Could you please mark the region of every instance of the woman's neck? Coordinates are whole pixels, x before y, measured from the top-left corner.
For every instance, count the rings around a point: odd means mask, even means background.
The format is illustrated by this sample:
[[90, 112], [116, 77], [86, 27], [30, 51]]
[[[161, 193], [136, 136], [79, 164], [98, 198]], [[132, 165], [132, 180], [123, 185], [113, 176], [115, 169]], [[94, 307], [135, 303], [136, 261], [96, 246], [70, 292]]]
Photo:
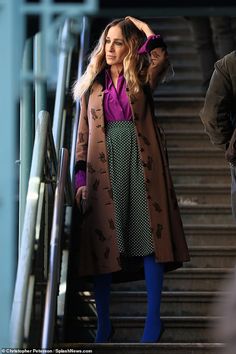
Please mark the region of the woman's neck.
[[110, 68], [110, 70], [112, 77], [117, 78], [118, 78], [123, 69], [123, 65], [121, 64], [115, 64], [117, 65], [112, 65]]

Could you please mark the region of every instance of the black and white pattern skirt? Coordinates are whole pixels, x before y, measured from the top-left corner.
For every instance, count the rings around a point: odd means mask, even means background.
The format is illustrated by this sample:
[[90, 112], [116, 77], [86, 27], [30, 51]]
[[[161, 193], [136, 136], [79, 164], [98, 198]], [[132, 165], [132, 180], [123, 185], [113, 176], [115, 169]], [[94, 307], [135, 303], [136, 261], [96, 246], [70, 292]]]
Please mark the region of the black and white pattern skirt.
[[119, 121], [115, 122], [106, 122], [106, 140], [109, 164], [109, 170], [113, 194], [113, 198], [115, 211], [115, 221], [117, 241], [121, 255], [128, 256], [144, 256], [153, 253], [154, 251], [150, 222], [143, 170], [142, 164], [140, 159], [136, 136], [135, 127], [133, 121]]

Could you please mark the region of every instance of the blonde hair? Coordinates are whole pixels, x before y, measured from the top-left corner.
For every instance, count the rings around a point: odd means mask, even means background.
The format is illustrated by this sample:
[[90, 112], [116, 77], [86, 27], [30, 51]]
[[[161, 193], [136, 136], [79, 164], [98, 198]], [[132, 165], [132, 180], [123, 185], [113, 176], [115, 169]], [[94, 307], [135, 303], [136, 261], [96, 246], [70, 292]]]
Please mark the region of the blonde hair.
[[99, 73], [107, 66], [105, 58], [105, 42], [109, 29], [114, 26], [118, 25], [121, 29], [124, 41], [128, 48], [128, 52], [123, 62], [124, 74], [127, 84], [131, 93], [135, 93], [139, 92], [142, 85], [148, 82], [148, 72], [149, 60], [148, 56], [144, 54], [140, 55], [138, 53], [138, 48], [144, 43], [145, 39], [144, 33], [137, 28], [130, 20], [120, 19], [116, 19], [107, 25], [105, 29], [101, 35], [97, 44], [90, 56], [89, 63], [84, 73], [79, 80], [76, 81], [73, 88], [73, 95], [75, 100], [80, 99], [93, 83]]

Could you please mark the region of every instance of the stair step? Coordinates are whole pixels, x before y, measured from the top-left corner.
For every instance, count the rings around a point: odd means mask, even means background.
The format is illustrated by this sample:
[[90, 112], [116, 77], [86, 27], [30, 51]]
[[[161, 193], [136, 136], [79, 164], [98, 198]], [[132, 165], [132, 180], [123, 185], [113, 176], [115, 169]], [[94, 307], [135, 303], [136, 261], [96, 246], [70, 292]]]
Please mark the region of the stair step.
[[182, 72], [181, 75], [178, 71], [177, 72], [175, 67], [175, 70], [175, 75], [173, 79], [175, 81], [181, 82], [182, 81], [191, 82], [193, 80], [200, 81], [202, 77], [201, 78], [201, 74], [197, 71], [193, 71], [191, 76], [190, 77], [189, 72]]
[[224, 204], [230, 205], [231, 199], [230, 185], [222, 184], [192, 184], [187, 185], [183, 184], [175, 184], [175, 188], [179, 203], [183, 205], [186, 204], [198, 205], [199, 204]]
[[[162, 316], [204, 316], [211, 315], [213, 303], [221, 304], [224, 298], [225, 294], [224, 292], [186, 292], [162, 292], [161, 312]], [[111, 313], [114, 315], [128, 315], [133, 314], [146, 316], [146, 305], [147, 303], [146, 292], [116, 292], [112, 293], [111, 302]]]
[[160, 85], [158, 90], [157, 92], [157, 96], [161, 98], [163, 96], [165, 97], [170, 96], [168, 97], [177, 96], [182, 96], [183, 94], [186, 96], [194, 96], [192, 95], [198, 96], [202, 96], [203, 94], [202, 88], [200, 86], [199, 82], [193, 85], [184, 83], [180, 86], [178, 82], [171, 81], [170, 83]]
[[173, 95], [178, 97], [178, 96], [182, 97], [181, 93], [182, 93], [186, 96], [188, 96], [195, 95], [195, 91], [196, 92], [196, 96], [200, 96], [204, 93], [201, 90], [201, 80], [200, 76], [198, 77], [180, 77], [176, 77], [176, 75], [173, 76], [171, 80], [167, 83], [160, 83], [157, 89], [156, 93], [159, 98], [160, 91], [163, 92], [167, 92], [168, 96], [169, 96], [168, 92], [174, 90]]
[[172, 64], [174, 69], [175, 75], [185, 75], [187, 76], [196, 75], [200, 78], [202, 78], [202, 75], [200, 71], [199, 72], [199, 67], [198, 63], [189, 62], [184, 63], [186, 62], [176, 60], [174, 64], [172, 60]]
[[173, 112], [169, 112], [168, 114], [160, 113], [158, 109], [157, 108], [156, 115], [156, 116], [161, 127], [164, 128], [166, 135], [169, 131], [174, 130], [177, 132], [175, 133], [185, 131], [187, 125], [193, 131], [204, 131], [203, 125], [201, 121], [199, 116], [195, 115], [188, 114], [180, 114]]
[[190, 48], [197, 53], [196, 49], [191, 45], [192, 43], [192, 38], [191, 33], [187, 33], [186, 29], [182, 28], [175, 31], [174, 31], [173, 27], [168, 29], [164, 29], [160, 30], [160, 34], [163, 36], [169, 51], [169, 48], [174, 49], [178, 46], [180, 46], [177, 48], [183, 48], [183, 52], [186, 47], [188, 44], [187, 48], [189, 51], [189, 47]]
[[196, 268], [184, 267], [175, 271], [165, 274], [164, 285], [164, 290], [179, 290], [200, 291], [222, 291], [222, 288], [226, 280], [233, 278], [234, 268]]
[[[170, 47], [172, 51], [172, 53], [170, 58], [172, 62], [172, 58], [178, 56], [179, 50], [175, 56], [175, 50], [178, 49], [182, 49], [182, 52], [186, 52], [185, 53], [189, 51], [189, 47], [191, 47], [191, 42], [192, 40], [190, 35], [186, 34], [185, 36], [181, 37], [181, 33], [179, 32], [177, 33], [172, 30], [169, 31], [161, 32], [162, 36], [163, 36], [168, 48], [168, 53]], [[197, 55], [197, 52], [194, 47], [193, 50]]]
[[193, 58], [190, 60], [189, 60], [185, 58], [172, 57], [171, 60], [171, 62], [175, 72], [177, 72], [179, 68], [183, 68], [182, 69], [183, 72], [185, 68], [186, 69], [186, 73], [190, 68], [196, 72], [197, 71], [201, 76], [201, 72], [198, 58]]
[[[169, 272], [165, 273], [164, 280], [163, 291], [223, 291], [222, 285], [226, 281], [233, 278], [234, 272], [234, 268], [199, 268], [201, 267], [193, 268], [184, 266], [174, 271]], [[119, 283], [112, 283], [112, 291], [146, 291], [145, 280], [138, 280], [140, 281], [135, 281]], [[92, 287], [91, 283], [87, 283], [80, 281], [78, 284], [78, 292], [92, 292]], [[187, 262], [183, 263], [186, 265]]]
[[213, 246], [235, 246], [236, 227], [234, 224], [230, 225], [214, 224], [215, 225], [209, 224], [204, 225], [194, 224], [184, 225], [184, 229], [187, 240], [189, 247], [194, 246], [206, 246], [204, 245]]
[[[165, 274], [164, 281], [164, 285], [163, 290], [166, 291], [222, 291], [222, 285], [224, 281], [233, 278], [234, 270], [233, 268], [197, 268], [183, 267], [173, 271], [169, 272]], [[122, 290], [145, 291], [146, 289], [144, 281], [134, 281], [132, 282], [128, 282], [116, 284], [112, 284], [113, 290]]]
[[210, 246], [193, 246], [189, 248], [190, 254], [190, 258], [191, 258], [190, 262], [185, 263], [183, 267], [191, 267], [196, 268], [194, 267], [207, 268], [228, 268], [233, 267], [236, 263], [236, 247], [228, 246]]
[[[211, 342], [216, 339], [213, 337], [213, 331], [219, 324], [220, 318], [215, 316], [184, 316], [180, 317], [168, 316], [161, 316], [165, 326], [165, 331], [160, 341], [167, 342], [186, 342], [184, 343], [193, 342]], [[111, 321], [115, 329], [115, 333], [113, 337], [113, 342], [138, 342], [142, 335], [145, 320], [145, 316], [111, 316]], [[78, 328], [85, 328], [95, 332], [96, 328], [96, 316], [78, 316]]]
[[[204, 97], [187, 96], [183, 95], [182, 96], [169, 98], [170, 97], [162, 97], [161, 99], [157, 99], [157, 98], [154, 93], [154, 102], [170, 103], [181, 104], [183, 107], [187, 105], [191, 106], [195, 104], [197, 105], [201, 104], [200, 105], [204, 103]], [[168, 112], [168, 110], [164, 111], [167, 112]], [[168, 108], [170, 108], [169, 106]]]
[[[227, 293], [223, 292], [196, 291], [192, 292], [187, 291], [169, 292], [162, 292], [161, 313], [164, 316], [204, 316], [212, 314], [212, 308], [213, 304], [221, 305]], [[147, 296], [146, 291], [111, 291], [111, 301], [110, 312], [112, 316], [126, 316], [124, 315], [133, 316], [135, 315], [140, 316], [146, 316]], [[91, 307], [95, 305], [94, 294], [89, 292], [81, 293], [80, 294], [81, 299]]]
[[80, 350], [84, 353], [109, 354], [149, 354], [154, 354], [158, 353], [161, 354], [223, 354], [224, 348], [225, 350], [225, 345], [221, 343], [175, 343], [170, 343], [145, 344], [135, 343], [118, 343], [96, 344], [92, 343], [88, 344], [78, 343], [60, 343], [55, 345], [56, 348], [60, 348]]
[[189, 73], [199, 73], [200, 77], [202, 77], [202, 75], [199, 69], [200, 69], [198, 60], [190, 61], [180, 60], [177, 58], [172, 58], [171, 63], [174, 69], [174, 71], [177, 75], [177, 73], [182, 73], [187, 75]]
[[196, 130], [169, 130], [165, 129], [166, 140], [167, 142], [167, 147], [170, 148], [174, 147], [181, 148], [179, 147], [186, 148], [201, 147], [211, 148], [212, 144], [208, 136], [204, 131], [203, 125], [202, 124], [202, 129]]
[[174, 48], [172, 47], [168, 48], [168, 52], [170, 56], [171, 57], [186, 58], [186, 55], [191, 58], [195, 56], [196, 58], [196, 49], [191, 46], [187, 46], [189, 47], [183, 48], [186, 50], [183, 50], [182, 46], [179, 42], [180, 45], [178, 47]]
[[224, 154], [222, 151], [215, 148], [209, 148], [205, 149], [199, 148], [168, 148], [168, 153], [169, 157], [170, 165], [172, 164], [176, 165], [177, 164], [184, 165], [182, 164], [189, 165], [193, 165], [193, 163], [196, 165], [205, 165], [209, 166], [209, 160], [211, 163], [211, 165], [221, 165], [226, 167], [227, 163], [225, 159]]
[[[155, 113], [157, 117], [162, 116], [168, 116], [173, 115], [181, 117], [193, 116], [197, 116], [202, 108], [204, 103], [203, 97], [195, 96], [190, 95], [186, 96], [169, 95], [168, 97], [162, 96], [159, 95], [159, 88], [155, 93], [154, 99], [155, 105]], [[200, 117], [199, 120], [200, 122]]]
[[214, 205], [206, 204], [208, 205], [201, 204], [203, 205], [196, 205], [192, 204], [188, 200], [186, 204], [179, 204], [183, 223], [186, 224], [190, 224], [194, 223], [205, 224], [211, 223], [234, 224], [235, 222], [232, 215], [231, 207], [228, 205], [220, 205], [212, 204]]
[[231, 181], [229, 166], [206, 166], [208, 165], [203, 166], [199, 165], [200, 166], [190, 165], [172, 165], [171, 168], [172, 176], [175, 184], [184, 184], [186, 187], [194, 183], [198, 185], [198, 183], [203, 185], [213, 183], [217, 187], [218, 184], [226, 184], [230, 185]]
[[[193, 74], [193, 75], [191, 78], [188, 73], [182, 74], [175, 73], [174, 77], [171, 80], [171, 81], [166, 84], [167, 83], [160, 84], [159, 88], [162, 87], [168, 88], [170, 86], [174, 85], [178, 86], [185, 85], [191, 85], [189, 86], [195, 85], [199, 85], [200, 87], [201, 81], [201, 76], [198, 74]], [[160, 90], [156, 90], [158, 95], [158, 91]]]
[[230, 224], [234, 224], [235, 222], [232, 215], [231, 207], [228, 205], [218, 205], [214, 204], [210, 205], [211, 204], [203, 205], [205, 204], [199, 205], [195, 205], [188, 201], [185, 205], [179, 204], [183, 223], [186, 224], [193, 224], [191, 223], [198, 224], [196, 223], [203, 224], [215, 223]]

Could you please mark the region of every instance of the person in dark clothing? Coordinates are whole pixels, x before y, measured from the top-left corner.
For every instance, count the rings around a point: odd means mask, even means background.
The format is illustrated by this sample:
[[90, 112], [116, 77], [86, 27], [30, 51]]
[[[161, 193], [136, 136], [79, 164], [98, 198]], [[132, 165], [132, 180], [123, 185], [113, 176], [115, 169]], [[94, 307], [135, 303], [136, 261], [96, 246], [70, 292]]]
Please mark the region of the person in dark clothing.
[[212, 75], [214, 68], [214, 63], [219, 59], [226, 55], [235, 49], [235, 43], [233, 31], [230, 17], [214, 16], [216, 17], [189, 17], [194, 38], [195, 46], [198, 52], [202, 74], [203, 79], [202, 86], [203, 90], [206, 91], [209, 85], [210, 79]]
[[230, 165], [232, 181], [231, 192], [232, 212], [236, 221], [236, 133], [235, 129], [236, 123], [236, 50], [216, 62], [214, 71], [206, 94], [204, 106], [200, 113], [201, 119], [205, 127], [205, 131], [209, 136], [213, 144], [222, 149], [225, 153], [226, 158]]

